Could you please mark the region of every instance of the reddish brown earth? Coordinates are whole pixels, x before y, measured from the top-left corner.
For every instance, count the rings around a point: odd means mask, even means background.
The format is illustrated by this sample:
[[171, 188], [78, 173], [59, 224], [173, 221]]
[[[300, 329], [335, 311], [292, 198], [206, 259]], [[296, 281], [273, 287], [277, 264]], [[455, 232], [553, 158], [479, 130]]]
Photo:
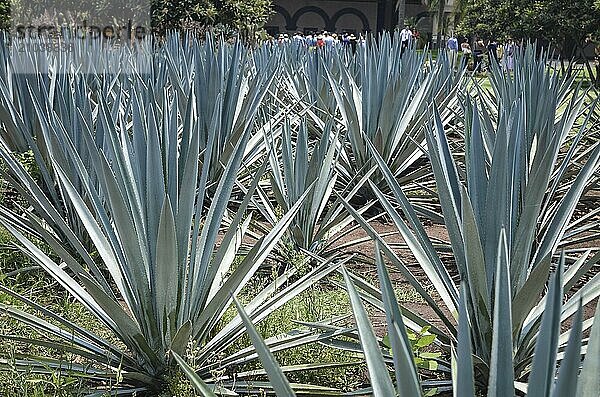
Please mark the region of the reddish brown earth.
[[[374, 220], [370, 225], [381, 235], [385, 235], [384, 240], [391, 246], [413, 275], [426, 288], [432, 286], [411, 252], [406, 246], [395, 225]], [[388, 272], [395, 289], [402, 291], [410, 291], [410, 295], [417, 299], [401, 300], [402, 306], [426, 319], [437, 327], [443, 328], [443, 324], [428, 304], [421, 300], [416, 292], [394, 264], [386, 260]], [[345, 250], [347, 254], [354, 253], [367, 262], [357, 262], [349, 266], [350, 270], [377, 285], [377, 271], [374, 264], [375, 252], [375, 245], [373, 241], [369, 240]], [[447, 242], [449, 237], [444, 226], [438, 225], [431, 225], [424, 228], [433, 241], [439, 240]], [[358, 228], [344, 235], [334, 246], [342, 245], [368, 236], [362, 228]], [[385, 332], [385, 313], [372, 312], [373, 327], [381, 333]]]
[[[371, 226], [381, 235], [385, 235], [384, 240], [393, 247], [397, 255], [407, 266], [411, 272], [422, 284], [426, 288], [431, 286], [430, 282], [405, 244], [396, 227], [391, 223], [372, 221]], [[349, 254], [354, 253], [366, 260], [362, 262], [357, 262], [349, 266], [352, 271], [377, 285], [377, 270], [373, 264], [375, 255], [374, 242], [370, 240], [344, 250]], [[427, 319], [434, 325], [440, 328], [444, 327], [441, 321], [429, 305], [419, 299], [412, 301], [401, 301], [403, 306]], [[396, 266], [386, 260], [394, 288], [402, 290], [414, 290]], [[439, 242], [448, 243], [449, 239], [445, 226], [433, 224], [425, 227], [426, 232], [434, 243]], [[367, 237], [367, 233], [361, 228], [357, 228], [343, 235], [334, 246], [342, 245], [361, 238]], [[569, 248], [598, 248], [600, 244], [600, 235], [596, 232], [589, 232], [590, 241], [575, 245]], [[448, 271], [453, 279], [457, 280], [457, 273], [453, 261], [451, 253], [442, 254], [442, 260], [447, 266]], [[381, 313], [373, 313], [373, 320], [375, 328], [384, 331], [385, 323], [385, 315]], [[591, 271], [582, 278], [582, 282], [566, 295], [570, 296], [586, 281], [600, 271], [600, 265], [596, 264]], [[593, 317], [598, 300], [597, 299], [584, 306], [584, 319]], [[590, 207], [578, 211], [575, 217], [585, 215]], [[445, 310], [447, 316], [451, 319], [450, 313]], [[437, 299], [442, 307], [444, 306], [441, 300]], [[568, 327], [569, 320], [563, 326]]]

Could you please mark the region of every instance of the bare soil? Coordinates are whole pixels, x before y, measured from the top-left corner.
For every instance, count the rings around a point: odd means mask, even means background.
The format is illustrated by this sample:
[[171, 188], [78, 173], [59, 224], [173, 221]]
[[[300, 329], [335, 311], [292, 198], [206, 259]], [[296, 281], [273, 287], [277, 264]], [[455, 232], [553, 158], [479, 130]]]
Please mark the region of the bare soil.
[[[385, 235], [384, 239], [392, 248], [416, 279], [426, 288], [431, 286], [429, 280], [406, 245], [394, 224], [380, 221], [374, 221], [369, 224], [381, 235]], [[350, 266], [351, 270], [373, 283], [377, 285], [377, 271], [374, 264], [375, 252], [375, 246], [373, 241], [369, 240], [345, 250], [347, 254], [356, 253], [366, 261], [357, 262]], [[435, 326], [443, 329], [444, 325], [429, 305], [419, 299], [400, 302], [407, 309], [413, 311], [429, 321]], [[386, 260], [391, 280], [395, 288], [402, 291], [407, 290], [414, 290], [410, 284], [397, 268], [390, 262]], [[439, 242], [449, 243], [449, 237], [444, 225], [430, 224], [425, 226], [426, 233], [434, 243]], [[360, 227], [345, 234], [334, 246], [340, 246], [361, 238], [367, 237], [367, 233]], [[600, 244], [600, 236], [596, 231], [587, 233], [591, 240], [569, 247], [572, 248], [598, 248]], [[600, 265], [596, 264], [571, 291], [566, 292], [566, 296], [571, 296], [590, 279], [600, 271]], [[443, 262], [446, 266], [452, 278], [457, 282], [458, 276], [452, 256], [449, 252], [441, 255]], [[373, 324], [378, 333], [385, 332], [385, 314], [373, 312]], [[591, 318], [594, 314], [598, 298], [584, 306], [584, 319]], [[579, 211], [575, 216], [581, 216], [589, 211], [589, 207]], [[570, 319], [563, 326], [568, 328]], [[450, 313], [446, 311], [446, 315], [451, 318]], [[590, 204], [590, 200], [586, 204]], [[441, 303], [441, 299], [437, 299]]]

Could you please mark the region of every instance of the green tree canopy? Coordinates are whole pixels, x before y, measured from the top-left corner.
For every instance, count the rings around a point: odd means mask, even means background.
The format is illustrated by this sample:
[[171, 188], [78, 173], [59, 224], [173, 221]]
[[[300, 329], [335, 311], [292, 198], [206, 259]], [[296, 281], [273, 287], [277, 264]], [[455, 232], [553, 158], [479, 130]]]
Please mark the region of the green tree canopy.
[[0, 0], [0, 30], [5, 30], [9, 28], [10, 26], [10, 0]]
[[[238, 31], [247, 32], [263, 26], [272, 12], [272, 0], [151, 0], [152, 16], [153, 27], [159, 32], [163, 32], [169, 29], [177, 29], [189, 27], [200, 27], [219, 26]], [[10, 25], [10, 0], [0, 0], [0, 29], [8, 29]]]
[[241, 31], [250, 31], [263, 26], [272, 12], [272, 0], [153, 0], [152, 7], [152, 18], [154, 27], [160, 31], [190, 27], [199, 27], [220, 26]]
[[495, 0], [463, 0], [466, 4], [463, 8], [457, 29], [460, 34], [485, 38], [492, 38], [503, 39], [510, 37], [517, 39], [542, 39], [560, 45], [568, 41], [574, 41], [580, 43], [588, 36], [600, 34], [600, 0]]

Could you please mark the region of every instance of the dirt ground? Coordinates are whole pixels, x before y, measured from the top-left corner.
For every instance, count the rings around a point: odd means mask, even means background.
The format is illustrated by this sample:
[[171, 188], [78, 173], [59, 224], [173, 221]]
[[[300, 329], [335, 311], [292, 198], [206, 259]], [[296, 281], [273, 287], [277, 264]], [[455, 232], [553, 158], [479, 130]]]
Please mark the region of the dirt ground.
[[[389, 222], [373, 221], [370, 225], [381, 235], [385, 235], [384, 239], [394, 250], [399, 257], [406, 265], [410, 271], [426, 288], [431, 286], [427, 277], [406, 245], [394, 224]], [[401, 301], [402, 305], [408, 309], [418, 314], [432, 323], [436, 327], [444, 328], [442, 322], [428, 304], [418, 298], [413, 301]], [[371, 262], [375, 256], [375, 248], [373, 240], [369, 240], [344, 250], [349, 254], [355, 253]], [[370, 281], [377, 283], [377, 270], [373, 264], [357, 262], [349, 267], [352, 271]], [[409, 283], [395, 266], [386, 260], [392, 283], [397, 290], [414, 290]], [[425, 231], [434, 243], [438, 241], [448, 243], [449, 239], [445, 226], [435, 224], [425, 225]], [[342, 245], [358, 239], [367, 237], [367, 233], [360, 227], [346, 233], [335, 243], [334, 247]], [[458, 281], [458, 274], [451, 253], [442, 254], [442, 262], [447, 265], [448, 271], [453, 280]], [[600, 248], [600, 235], [592, 231], [589, 235], [592, 240], [573, 246], [573, 248]], [[373, 313], [373, 321], [375, 329], [385, 333], [385, 315], [381, 313]], [[598, 299], [597, 299], [584, 306], [584, 319], [593, 317]], [[600, 271], [600, 265], [596, 264], [582, 279], [587, 281]], [[566, 292], [566, 297], [571, 295], [578, 289], [577, 285], [572, 291]], [[580, 211], [578, 215], [583, 215], [587, 211]], [[442, 301], [438, 298], [439, 303], [443, 306]], [[564, 325], [568, 327], [568, 320]], [[451, 314], [446, 311], [447, 316]]]
[[[384, 239], [393, 249], [398, 256], [405, 264], [413, 276], [426, 288], [431, 287], [431, 284], [402, 238], [395, 225], [391, 223], [372, 221], [371, 226], [381, 235], [385, 235]], [[411, 291], [415, 299], [402, 300], [402, 305], [407, 309], [421, 316], [429, 321], [436, 327], [444, 327], [442, 322], [428, 304], [421, 300], [414, 289], [397, 268], [390, 261], [386, 260], [390, 278], [395, 289], [402, 291]], [[374, 264], [357, 262], [349, 266], [350, 270], [377, 285], [377, 271]], [[373, 241], [369, 240], [347, 249], [347, 253], [354, 253], [372, 262], [375, 257], [375, 246]], [[444, 226], [438, 225], [425, 226], [426, 233], [433, 239], [448, 241], [448, 235]], [[367, 233], [360, 227], [345, 234], [334, 246], [342, 245], [355, 240], [367, 237]], [[372, 316], [373, 326], [379, 332], [385, 332], [385, 313], [373, 312]], [[451, 271], [450, 275], [456, 275], [456, 272]], [[452, 264], [449, 268], [453, 268]]]

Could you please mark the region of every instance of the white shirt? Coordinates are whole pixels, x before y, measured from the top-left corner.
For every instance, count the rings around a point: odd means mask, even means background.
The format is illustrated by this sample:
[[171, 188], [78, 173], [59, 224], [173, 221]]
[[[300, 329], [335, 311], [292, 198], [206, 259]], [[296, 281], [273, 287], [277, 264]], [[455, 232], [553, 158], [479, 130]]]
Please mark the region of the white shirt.
[[294, 35], [293, 38], [294, 41], [298, 43], [304, 44], [305, 42], [305, 38], [303, 36], [299, 35]]
[[401, 34], [401, 41], [407, 41], [411, 39], [413, 35], [412, 36], [412, 31], [409, 29], [405, 28], [401, 31], [400, 36]]

